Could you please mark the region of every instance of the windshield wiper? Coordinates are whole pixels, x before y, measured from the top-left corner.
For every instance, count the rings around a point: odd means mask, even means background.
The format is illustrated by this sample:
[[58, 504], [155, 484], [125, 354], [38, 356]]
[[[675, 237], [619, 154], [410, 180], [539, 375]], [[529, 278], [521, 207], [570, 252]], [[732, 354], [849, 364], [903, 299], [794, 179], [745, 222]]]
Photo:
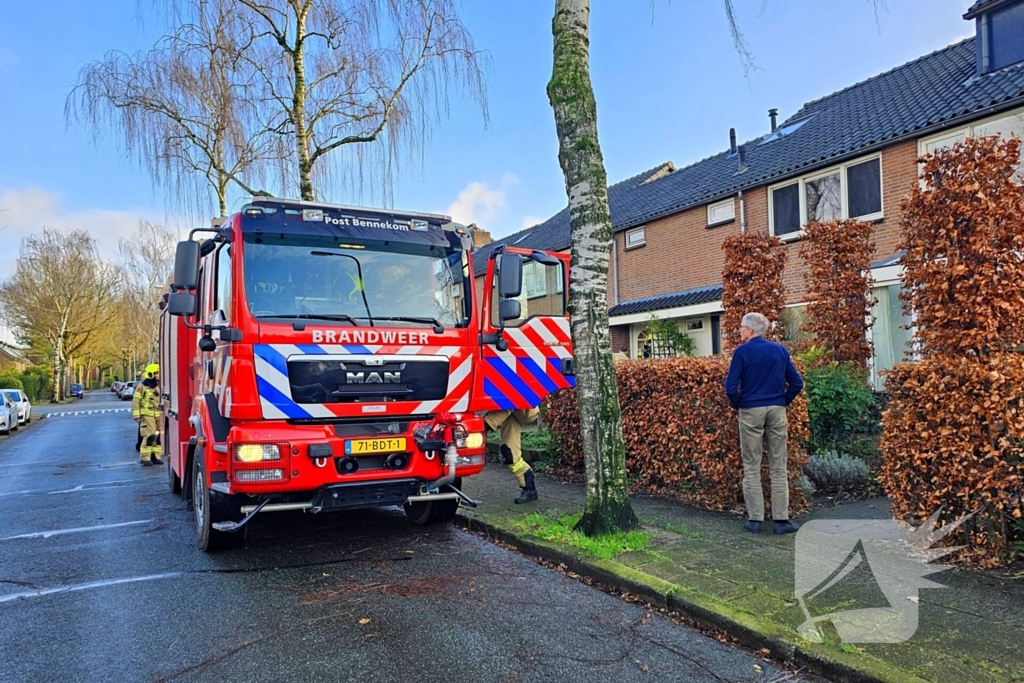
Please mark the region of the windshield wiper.
[[[374, 315], [370, 320], [375, 321], [397, 321], [412, 322], [426, 324], [432, 324], [434, 327], [444, 329], [444, 325], [438, 320], [432, 317], [420, 317], [398, 316], [378, 316]], [[363, 319], [361, 316], [357, 319]]]
[[353, 325], [358, 326], [355, 318], [344, 314], [272, 314], [268, 315], [255, 316], [259, 319], [267, 319], [271, 318], [284, 319], [314, 319], [335, 321], [344, 322], [348, 322]]

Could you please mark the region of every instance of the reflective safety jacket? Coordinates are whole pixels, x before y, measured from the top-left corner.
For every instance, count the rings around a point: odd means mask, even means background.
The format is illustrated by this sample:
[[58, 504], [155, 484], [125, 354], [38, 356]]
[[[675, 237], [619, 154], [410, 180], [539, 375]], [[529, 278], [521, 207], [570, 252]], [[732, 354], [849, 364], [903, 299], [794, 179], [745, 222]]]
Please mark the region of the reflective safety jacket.
[[155, 380], [146, 380], [137, 385], [133, 396], [132, 409], [133, 418], [146, 417], [158, 417], [160, 414], [160, 401], [159, 386]]

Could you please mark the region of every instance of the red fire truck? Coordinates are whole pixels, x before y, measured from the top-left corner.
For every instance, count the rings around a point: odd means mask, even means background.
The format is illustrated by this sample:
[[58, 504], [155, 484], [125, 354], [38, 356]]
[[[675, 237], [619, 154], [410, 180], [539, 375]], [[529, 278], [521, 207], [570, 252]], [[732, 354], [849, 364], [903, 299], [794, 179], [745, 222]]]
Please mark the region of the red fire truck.
[[476, 506], [460, 489], [462, 478], [479, 473], [485, 465], [485, 412], [536, 406], [547, 394], [575, 383], [566, 303], [568, 255], [504, 247], [491, 249], [481, 292], [475, 287], [471, 235], [447, 216], [275, 199], [258, 199], [216, 227], [196, 229], [178, 246], [173, 281], [162, 307], [160, 346], [163, 390], [163, 445], [171, 491], [182, 495], [193, 509], [198, 545], [205, 551], [240, 545], [252, 516], [272, 511], [303, 510], [314, 513], [370, 506], [402, 505], [413, 524], [452, 520], [460, 503]]

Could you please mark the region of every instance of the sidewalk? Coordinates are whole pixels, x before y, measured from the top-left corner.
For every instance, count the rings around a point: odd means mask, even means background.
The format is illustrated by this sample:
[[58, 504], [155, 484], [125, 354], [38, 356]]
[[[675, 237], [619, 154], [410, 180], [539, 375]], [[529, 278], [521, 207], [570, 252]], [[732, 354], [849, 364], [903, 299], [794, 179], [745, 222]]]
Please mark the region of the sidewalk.
[[[736, 637], [741, 643], [756, 648], [768, 647], [778, 657], [834, 680], [869, 681], [1024, 681], [1024, 579], [1008, 579], [972, 571], [948, 570], [929, 577], [949, 589], [923, 589], [920, 594], [919, 629], [907, 643], [854, 645], [834, 643], [808, 643], [796, 634], [804, 616], [794, 597], [794, 535], [774, 536], [769, 523], [761, 535], [745, 533], [740, 516], [705, 511], [668, 500], [633, 495], [630, 502], [651, 538], [647, 550], [623, 553], [611, 561], [588, 557], [579, 549], [531, 537], [516, 536], [508, 522], [535, 511], [551, 515], [581, 513], [585, 496], [583, 484], [562, 484], [537, 474], [540, 501], [523, 506], [511, 503], [518, 491], [514, 478], [505, 468], [491, 462], [481, 475], [465, 480], [465, 492], [485, 503], [475, 510], [460, 507], [460, 521], [510, 542], [525, 553], [564, 563], [572, 570], [609, 585], [641, 595]], [[889, 517], [886, 499], [873, 499], [818, 511], [800, 518], [800, 523], [817, 518], [867, 519]]]

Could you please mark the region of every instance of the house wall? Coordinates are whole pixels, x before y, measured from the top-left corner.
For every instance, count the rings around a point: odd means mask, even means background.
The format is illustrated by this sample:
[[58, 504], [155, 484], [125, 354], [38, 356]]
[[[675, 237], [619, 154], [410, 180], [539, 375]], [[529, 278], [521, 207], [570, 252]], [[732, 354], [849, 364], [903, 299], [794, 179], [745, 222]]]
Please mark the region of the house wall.
[[[615, 270], [610, 262], [608, 280], [608, 305], [677, 292], [720, 283], [724, 260], [722, 244], [726, 237], [740, 232], [739, 200], [735, 200], [735, 221], [711, 228], [707, 228], [707, 207], [701, 206], [650, 222], [645, 225], [645, 245], [626, 251], [624, 230], [615, 235], [616, 245], [618, 300], [615, 299]], [[883, 217], [874, 222], [875, 261], [891, 257], [897, 250], [899, 239], [900, 204], [917, 180], [918, 140], [910, 140], [881, 150]], [[801, 239], [786, 242], [787, 265], [784, 275], [788, 305], [806, 301], [805, 273], [808, 267], [799, 254]], [[769, 231], [768, 186], [744, 191], [747, 231]], [[611, 329], [613, 351], [628, 344], [636, 355], [636, 336], [628, 325]], [[710, 354], [710, 323], [705, 322], [705, 332], [698, 341], [698, 355]], [[483, 278], [477, 277], [478, 296], [481, 292]]]
[[[917, 158], [917, 140], [912, 140], [883, 149], [881, 154], [882, 164], [882, 196], [883, 218], [873, 223], [873, 238], [875, 245], [873, 262], [892, 256], [897, 250], [899, 242], [900, 203], [910, 192], [918, 177]], [[801, 240], [786, 242], [787, 264], [784, 276], [788, 304], [800, 303], [806, 300], [805, 276], [808, 264], [799, 255]], [[767, 231], [767, 192], [763, 195], [765, 216], [759, 225], [748, 222], [749, 227]]]

